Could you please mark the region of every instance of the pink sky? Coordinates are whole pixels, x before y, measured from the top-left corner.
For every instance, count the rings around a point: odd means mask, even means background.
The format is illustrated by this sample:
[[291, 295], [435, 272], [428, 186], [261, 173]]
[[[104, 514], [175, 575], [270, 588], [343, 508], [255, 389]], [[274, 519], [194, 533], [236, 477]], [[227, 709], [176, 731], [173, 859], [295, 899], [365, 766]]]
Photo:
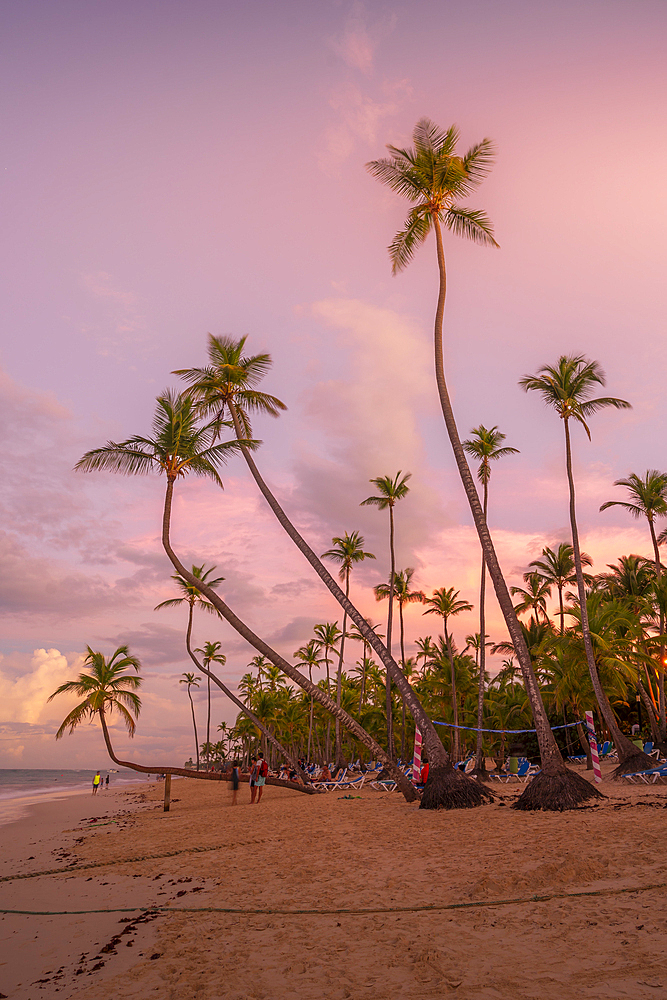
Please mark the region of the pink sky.
[[[3, 410], [2, 551], [0, 766], [96, 766], [104, 762], [99, 734], [91, 728], [54, 745], [52, 732], [68, 708], [66, 700], [44, 707], [45, 696], [78, 670], [86, 643], [109, 652], [125, 641], [145, 662], [144, 710], [132, 751], [139, 760], [179, 763], [191, 750], [187, 700], [176, 679], [184, 669], [181, 613], [151, 610], [173, 592], [158, 536], [163, 483], [70, 472], [85, 449], [149, 429], [155, 394], [175, 381], [169, 371], [204, 361], [206, 333], [249, 335], [249, 349], [271, 351], [276, 365], [265, 386], [290, 406], [280, 421], [258, 420], [259, 462], [287, 508], [320, 552], [342, 531], [360, 529], [378, 559], [355, 572], [353, 596], [377, 620], [384, 612], [369, 590], [388, 573], [385, 517], [359, 505], [373, 476], [409, 469], [413, 491], [397, 512], [399, 566], [414, 565], [418, 587], [454, 586], [477, 605], [478, 549], [436, 404], [430, 353], [436, 274], [431, 242], [402, 276], [391, 278], [386, 247], [405, 215], [405, 205], [369, 177], [363, 163], [382, 154], [386, 142], [405, 144], [419, 116], [461, 127], [464, 146], [489, 135], [498, 147], [497, 166], [470, 203], [490, 213], [502, 249], [493, 252], [450, 238], [446, 361], [462, 435], [479, 423], [498, 424], [521, 454], [494, 469], [490, 519], [504, 567], [513, 584], [544, 545], [568, 538], [560, 422], [517, 388], [518, 378], [567, 351], [598, 358], [608, 373], [608, 391], [631, 401], [634, 410], [595, 417], [592, 444], [575, 434], [582, 542], [598, 570], [628, 551], [649, 554], [647, 531], [618, 511], [597, 512], [602, 501], [620, 496], [613, 479], [663, 464], [665, 338], [664, 40], [667, 15], [663, 2], [519, 3], [329, 3], [124, 2], [39, 4], [28, 1], [2, 12], [3, 188], [1, 404]], [[242, 465], [235, 459], [227, 469], [224, 494], [197, 482], [180, 490], [174, 534], [184, 561], [216, 563], [228, 602], [284, 654], [308, 639], [313, 622], [339, 618], [337, 607], [261, 505]], [[226, 679], [237, 681], [254, 651], [209, 617], [199, 623], [196, 643], [219, 637], [228, 655]], [[417, 606], [409, 610], [409, 640], [434, 631]], [[505, 631], [492, 599], [488, 631], [499, 640]], [[456, 623], [457, 641], [477, 628], [473, 613]], [[232, 721], [235, 713], [216, 695], [213, 719]]]

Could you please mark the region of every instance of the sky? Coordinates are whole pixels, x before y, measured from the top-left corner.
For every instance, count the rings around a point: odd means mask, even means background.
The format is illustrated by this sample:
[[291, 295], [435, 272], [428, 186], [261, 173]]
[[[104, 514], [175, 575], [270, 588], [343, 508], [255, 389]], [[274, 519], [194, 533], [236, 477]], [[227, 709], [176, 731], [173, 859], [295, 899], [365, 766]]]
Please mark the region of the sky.
[[[249, 352], [269, 351], [275, 363], [263, 386], [289, 406], [280, 419], [257, 418], [253, 432], [264, 442], [256, 460], [290, 516], [320, 553], [343, 531], [360, 530], [375, 558], [353, 571], [352, 598], [376, 622], [387, 613], [370, 588], [388, 578], [387, 514], [358, 504], [371, 493], [370, 478], [409, 470], [411, 493], [396, 509], [398, 567], [413, 566], [418, 588], [454, 587], [476, 607], [453, 625], [456, 642], [477, 630], [479, 548], [436, 402], [431, 343], [437, 281], [434, 245], [429, 239], [406, 272], [392, 278], [386, 248], [405, 218], [406, 204], [371, 178], [363, 165], [383, 155], [385, 144], [408, 145], [419, 117], [461, 129], [461, 150], [488, 136], [498, 150], [494, 170], [467, 202], [492, 218], [500, 250], [481, 248], [447, 235], [446, 371], [462, 436], [479, 424], [497, 425], [520, 454], [496, 463], [491, 480], [489, 521], [508, 582], [518, 586], [530, 560], [569, 536], [561, 422], [516, 384], [523, 375], [572, 351], [599, 360], [607, 374], [607, 392], [632, 402], [633, 410], [596, 415], [591, 442], [574, 432], [581, 540], [599, 572], [624, 553], [652, 554], [646, 527], [617, 508], [599, 514], [601, 502], [624, 496], [613, 480], [663, 466], [665, 338], [665, 4], [611, 0], [579, 2], [377, 2], [117, 0], [112, 4], [24, 2], [0, 12], [2, 163], [0, 403], [2, 407], [0, 721], [0, 767], [97, 767], [106, 761], [99, 729], [89, 725], [55, 744], [54, 731], [74, 702], [47, 696], [81, 670], [87, 645], [108, 655], [125, 642], [142, 661], [144, 706], [133, 742], [116, 726], [117, 751], [142, 763], [179, 764], [193, 752], [188, 704], [179, 676], [190, 667], [184, 649], [185, 611], [153, 609], [176, 592], [159, 540], [163, 482], [71, 471], [85, 450], [150, 429], [156, 394], [179, 383], [171, 371], [205, 363], [207, 334], [248, 337]], [[226, 601], [252, 628], [288, 657], [311, 636], [315, 622], [340, 620], [339, 609], [264, 506], [244, 466], [236, 457], [224, 469], [224, 491], [198, 480], [178, 486], [172, 538], [183, 562], [216, 566]], [[255, 652], [225, 624], [203, 615], [194, 628], [196, 644], [219, 639], [228, 658], [221, 675], [234, 687]], [[408, 651], [438, 624], [416, 604], [407, 610]], [[498, 642], [507, 635], [493, 595], [489, 597], [488, 632]], [[214, 694], [213, 725], [236, 718], [233, 706]], [[204, 687], [195, 696], [201, 725], [206, 710]]]

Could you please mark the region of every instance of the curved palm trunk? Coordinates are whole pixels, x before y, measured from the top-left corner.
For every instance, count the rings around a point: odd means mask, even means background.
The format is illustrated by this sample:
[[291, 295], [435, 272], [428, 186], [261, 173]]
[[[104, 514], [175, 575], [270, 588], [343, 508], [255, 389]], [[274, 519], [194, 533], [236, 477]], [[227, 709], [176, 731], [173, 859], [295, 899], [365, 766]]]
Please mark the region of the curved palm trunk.
[[233, 694], [231, 690], [214, 674], [205, 666], [199, 662], [192, 649], [191, 643], [194, 605], [190, 603], [190, 610], [186, 635], [186, 649], [196, 668], [205, 674], [209, 683], [212, 680], [242, 713], [247, 716], [250, 720], [260, 731], [265, 740], [269, 741], [290, 763], [293, 769], [303, 782], [307, 783], [308, 779], [293, 756], [289, 754], [268, 729], [252, 711], [249, 707]]
[[[409, 683], [381, 640], [354, 605], [348, 599], [326, 568], [289, 520], [263, 479], [248, 449], [242, 445], [241, 450], [250, 471], [260, 491], [271, 508], [280, 524], [304, 556], [339, 604], [343, 608], [376, 653], [406, 701], [407, 707], [421, 731], [429, 758], [433, 765], [447, 767], [449, 759], [435, 728]], [[229, 407], [238, 440], [244, 440], [243, 432], [234, 403], [230, 402]], [[210, 601], [210, 588], [201, 588]], [[384, 761], [384, 751], [382, 756], [375, 758]], [[200, 581], [194, 584], [200, 590]]]
[[[661, 635], [659, 666], [657, 673], [657, 679], [659, 695], [659, 735], [661, 743], [667, 741], [667, 720], [665, 686], [665, 648], [663, 639], [665, 624], [664, 610], [660, 603], [660, 637]], [[659, 582], [662, 575], [662, 567], [653, 519], [649, 518], [649, 525], [654, 554], [656, 573], [656, 578]]]
[[[392, 657], [393, 604], [395, 581], [395, 557], [393, 504], [389, 503], [390, 521], [390, 577], [387, 634], [387, 642], [386, 646], [389, 656]], [[393, 709], [391, 689], [391, 674], [387, 669], [385, 686], [386, 692], [386, 703], [385, 707], [387, 732], [387, 750], [393, 760], [395, 754], [393, 732]]]
[[203, 593], [230, 625], [259, 652], [277, 666], [300, 687], [313, 697], [333, 716], [339, 718], [343, 725], [374, 755], [383, 762], [408, 801], [415, 801], [417, 794], [412, 785], [369, 734], [346, 711], [337, 707], [333, 699], [313, 684], [295, 667], [281, 656], [260, 638], [243, 622], [234, 613], [222, 600], [216, 592], [192, 574], [180, 561], [173, 550], [169, 536], [174, 480], [168, 477], [164, 505], [162, 539], [163, 547], [170, 560], [181, 576]]
[[459, 733], [458, 726], [459, 722], [455, 667], [451, 642], [451, 638], [448, 632], [446, 617], [443, 617], [444, 636], [450, 665], [451, 683], [451, 692], [453, 715], [452, 755], [455, 763], [459, 761], [460, 757], [459, 748]]
[[[483, 775], [485, 771], [483, 751], [483, 735], [482, 731], [485, 687], [485, 661], [486, 657], [485, 610], [486, 578], [486, 565], [484, 555], [482, 551], [480, 582], [480, 643], [478, 664], [479, 668], [478, 693], [477, 728], [476, 756], [475, 771], [478, 775]], [[487, 521], [488, 501], [488, 484], [485, 480], [483, 484], [484, 489], [483, 498], [483, 508], [484, 520]]]
[[637, 687], [647, 715], [654, 745], [660, 743], [660, 733], [653, 703], [649, 694], [639, 678], [637, 680]]
[[[588, 668], [595, 696], [606, 725], [613, 739], [618, 755], [620, 773], [627, 761], [638, 756], [637, 748], [621, 731], [610, 703], [600, 681], [591, 639], [576, 516], [576, 502], [572, 463], [569, 421], [567, 416], [564, 420], [566, 451], [566, 467], [569, 490], [569, 509], [577, 584], [584, 646]], [[646, 761], [639, 760], [636, 770], [641, 770], [644, 763], [647, 768], [651, 766], [653, 760], [642, 753]]]
[[[144, 774], [175, 775], [203, 780], [226, 781], [231, 781], [231, 773], [215, 772], [201, 772], [185, 768], [153, 766], [145, 766], [119, 759], [114, 752], [107, 725], [103, 707], [100, 711], [100, 719], [107, 750], [112, 761], [118, 765]], [[311, 786], [267, 776], [266, 783], [280, 787], [285, 787], [308, 794], [317, 794], [316, 790]], [[249, 782], [249, 775], [239, 775], [241, 781]]]
[[[344, 648], [347, 624], [347, 612], [344, 611], [342, 631], [337, 672], [336, 704], [339, 711], [341, 707], [342, 677], [342, 670], [344, 658]], [[335, 759], [336, 767], [341, 767], [345, 765], [342, 751], [340, 721], [336, 717], [335, 728]], [[346, 566], [346, 584], [345, 595], [349, 600], [350, 572], [350, 567]]]
[[560, 581], [557, 585], [558, 589], [559, 601], [560, 631], [560, 635], [564, 635], [564, 613], [563, 590], [563, 585]]
[[[404, 630], [403, 601], [399, 597], [398, 601], [400, 633], [401, 665], [402, 670], [405, 675], [405, 653]], [[401, 696], [401, 721], [402, 725], [401, 732], [401, 760], [405, 762], [406, 748], [406, 713], [405, 700]]]

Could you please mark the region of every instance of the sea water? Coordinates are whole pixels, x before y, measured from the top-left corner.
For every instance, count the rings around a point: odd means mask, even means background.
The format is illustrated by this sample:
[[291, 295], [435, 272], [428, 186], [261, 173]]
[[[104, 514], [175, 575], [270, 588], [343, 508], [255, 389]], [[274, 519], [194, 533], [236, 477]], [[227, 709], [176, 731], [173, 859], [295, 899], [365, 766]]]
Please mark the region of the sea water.
[[[28, 797], [43, 796], [47, 798], [56, 793], [91, 789], [95, 770], [87, 769], [12, 769], [0, 768], [0, 800]], [[146, 781], [149, 776], [143, 775], [129, 769], [120, 769], [116, 772], [101, 770], [102, 782], [109, 773], [109, 787], [139, 781]]]

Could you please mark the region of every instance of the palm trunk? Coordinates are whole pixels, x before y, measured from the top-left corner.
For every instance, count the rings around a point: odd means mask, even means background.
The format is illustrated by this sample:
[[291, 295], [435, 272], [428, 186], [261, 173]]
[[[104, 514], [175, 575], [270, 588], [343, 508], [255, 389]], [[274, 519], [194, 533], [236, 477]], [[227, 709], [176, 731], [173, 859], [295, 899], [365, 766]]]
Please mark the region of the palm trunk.
[[[344, 648], [347, 623], [347, 612], [344, 610], [342, 633], [339, 654], [339, 659], [337, 671], [337, 677], [336, 700], [337, 708], [341, 709], [342, 675], [342, 670], [344, 658]], [[335, 740], [336, 744], [335, 755], [335, 762], [337, 767], [344, 766], [341, 739], [340, 721], [336, 717], [335, 730]], [[350, 567], [346, 566], [346, 584], [345, 595], [349, 600], [350, 571]]]
[[[576, 502], [572, 463], [569, 421], [567, 416], [564, 420], [566, 451], [566, 466], [570, 500], [569, 509], [577, 584], [581, 618], [582, 633], [586, 658], [593, 688], [600, 710], [618, 752], [619, 766], [637, 755], [637, 747], [626, 737], [622, 734], [610, 703], [599, 679], [589, 626], [588, 613], [576, 517]], [[647, 757], [647, 767], [651, 766], [651, 759]], [[641, 761], [636, 769], [641, 770]]]
[[302, 781], [307, 782], [307, 777], [303, 772], [295, 759], [285, 751], [284, 747], [278, 742], [254, 713], [223, 684], [208, 668], [199, 662], [192, 648], [191, 642], [192, 634], [194, 604], [191, 603], [186, 634], [186, 648], [189, 656], [196, 668], [207, 676], [208, 683], [212, 680], [237, 707], [243, 714], [247, 716], [260, 731], [289, 761], [296, 774], [300, 776]]
[[200, 768], [200, 764], [198, 739], [195, 714], [193, 701], [190, 690], [190, 684], [187, 688], [189, 698], [191, 705], [196, 751], [196, 768], [198, 772]]
[[207, 749], [207, 767], [210, 767], [210, 729], [211, 707], [211, 689], [210, 676], [207, 676]]
[[[659, 668], [657, 672], [657, 679], [659, 695], [659, 730], [660, 742], [664, 743], [667, 739], [667, 722], [665, 688], [665, 648], [663, 639], [665, 624], [664, 610], [661, 603], [659, 603], [659, 623], [661, 640], [660, 647]], [[654, 526], [653, 520], [649, 518], [649, 525], [654, 554], [656, 573], [656, 579], [659, 583], [662, 574], [662, 566]]]
[[[314, 552], [291, 523], [264, 481], [248, 449], [241, 444], [242, 454], [257, 485], [281, 525], [323, 582], [375, 651], [401, 693], [405, 697], [407, 706], [422, 733], [429, 759], [433, 765], [447, 767], [449, 759], [435, 728], [409, 683], [381, 640], [358, 610], [349, 600]], [[237, 437], [240, 441], [244, 440], [243, 432], [234, 403], [230, 401], [229, 406]], [[209, 596], [210, 588], [202, 588], [202, 592]], [[374, 758], [384, 761], [384, 755]], [[199, 589], [199, 582], [194, 585]]]
[[560, 627], [560, 634], [563, 635], [564, 633], [564, 614], [563, 591], [563, 586], [560, 582], [558, 585], [559, 605]]
[[657, 745], [660, 741], [660, 736], [658, 724], [656, 717], [654, 706], [648, 692], [640, 680], [637, 678], [637, 687], [647, 715], [654, 745]]
[[[313, 730], [313, 724], [314, 702], [312, 695], [311, 694], [310, 701], [309, 722], [308, 743], [307, 760], [309, 764], [311, 759], [311, 754]], [[309, 678], [312, 684], [312, 665], [309, 665]]]
[[[226, 781], [231, 781], [231, 772], [201, 772], [191, 769], [166, 766], [144, 766], [118, 758], [113, 750], [107, 725], [104, 708], [100, 708], [100, 719], [107, 750], [112, 761], [118, 765], [141, 773], [163, 775], [176, 775], [203, 780]], [[308, 785], [271, 777], [266, 777], [266, 783], [280, 787], [285, 787], [308, 794], [317, 794], [315, 789]], [[240, 776], [241, 781], [249, 782], [249, 776]]]
[[[394, 519], [393, 514], [393, 506], [390, 501], [389, 507], [390, 519], [390, 577], [387, 634], [387, 650], [390, 657], [392, 656], [393, 597], [394, 599], [395, 573]], [[391, 674], [387, 669], [385, 682], [386, 696], [387, 749], [392, 760], [395, 753], [393, 735], [393, 709], [391, 689]]]
[[[478, 662], [479, 666], [478, 693], [477, 728], [475, 774], [482, 776], [485, 772], [485, 768], [483, 752], [483, 735], [482, 731], [485, 687], [485, 660], [486, 656], [485, 611], [486, 577], [486, 565], [483, 551], [482, 551], [480, 581], [480, 642]], [[488, 483], [485, 479], [483, 483], [483, 514], [486, 523], [488, 508]]]
[[585, 737], [582, 724], [578, 721], [576, 728], [580, 744], [586, 756], [587, 762], [587, 770], [593, 770], [592, 755], [589, 741]]
[[[405, 675], [405, 655], [404, 632], [403, 601], [399, 598], [398, 602], [400, 631], [401, 665], [402, 670]], [[401, 732], [401, 760], [405, 762], [406, 742], [406, 711], [405, 700], [401, 695], [401, 721], [402, 725]]]
[[454, 763], [458, 763], [460, 756], [459, 752], [458, 707], [455, 669], [451, 639], [448, 632], [446, 618], [443, 618], [444, 628], [444, 637], [450, 665], [451, 687], [451, 697], [453, 713], [453, 719], [452, 752]]
[[185, 568], [172, 549], [169, 534], [174, 480], [168, 476], [163, 518], [162, 542], [165, 551], [178, 573], [207, 597], [225, 620], [252, 646], [278, 667], [300, 687], [317, 700], [332, 716], [338, 717], [345, 727], [349, 729], [359, 741], [381, 760], [403, 793], [407, 801], [415, 801], [417, 794], [412, 785], [370, 735], [344, 709], [338, 709], [334, 701], [254, 633], [222, 600], [219, 595]]

